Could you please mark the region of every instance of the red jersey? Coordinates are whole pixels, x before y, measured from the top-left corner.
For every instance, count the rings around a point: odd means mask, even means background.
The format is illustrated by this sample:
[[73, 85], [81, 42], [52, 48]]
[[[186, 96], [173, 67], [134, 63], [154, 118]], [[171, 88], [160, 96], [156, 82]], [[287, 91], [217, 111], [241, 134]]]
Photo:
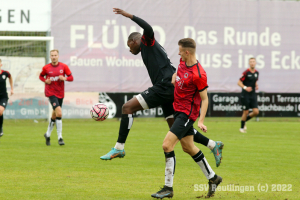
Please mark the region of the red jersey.
[[66, 64], [59, 62], [58, 61], [58, 65], [55, 66], [50, 63], [44, 66], [40, 75], [40, 79], [45, 82], [44, 77], [46, 76], [45, 80], [46, 79], [50, 78], [51, 82], [50, 84], [45, 84], [45, 95], [46, 97], [55, 96], [58, 98], [64, 98], [64, 81], [59, 80], [59, 75], [66, 76], [64, 75], [71, 76], [71, 72], [69, 68]]
[[201, 100], [199, 92], [203, 91], [208, 87], [207, 82], [207, 77], [206, 73], [199, 62], [198, 62], [192, 66], [186, 66], [186, 63], [180, 59], [180, 63], [178, 67], [176, 81], [175, 80], [174, 100], [173, 107], [176, 112], [182, 112], [189, 116], [189, 120], [190, 119], [194, 121], [199, 117], [200, 106]]

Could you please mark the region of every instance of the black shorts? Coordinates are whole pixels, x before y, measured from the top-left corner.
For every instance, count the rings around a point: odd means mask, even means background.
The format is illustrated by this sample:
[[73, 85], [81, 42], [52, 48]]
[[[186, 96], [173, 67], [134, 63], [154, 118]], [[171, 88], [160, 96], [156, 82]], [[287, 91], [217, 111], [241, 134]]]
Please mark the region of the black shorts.
[[190, 120], [186, 114], [181, 112], [175, 112], [174, 119], [174, 123], [171, 128], [170, 131], [175, 134], [178, 138], [180, 140], [185, 137], [191, 135], [195, 135], [193, 126], [194, 122], [195, 121]]
[[58, 107], [60, 106], [61, 108], [63, 103], [63, 98], [58, 98], [55, 96], [51, 96], [50, 95], [49, 100], [52, 106], [53, 110], [54, 110]]
[[167, 117], [171, 115], [174, 115], [173, 103], [174, 99], [174, 87], [173, 85], [167, 86], [159, 85], [155, 85], [142, 92], [141, 94], [147, 104], [149, 108], [157, 108], [155, 107], [161, 106], [165, 117]]
[[249, 108], [258, 108], [257, 99], [257, 98], [256, 94], [250, 95], [243, 95], [242, 93], [241, 100], [243, 110], [249, 110]]
[[5, 109], [6, 107], [8, 102], [8, 98], [0, 98], [0, 106], [4, 107]]

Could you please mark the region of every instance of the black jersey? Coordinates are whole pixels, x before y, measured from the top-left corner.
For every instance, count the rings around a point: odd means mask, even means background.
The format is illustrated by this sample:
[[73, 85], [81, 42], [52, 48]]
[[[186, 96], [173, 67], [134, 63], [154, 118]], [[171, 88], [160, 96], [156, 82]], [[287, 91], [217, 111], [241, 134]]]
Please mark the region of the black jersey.
[[11, 76], [9, 72], [7, 71], [1, 70], [0, 79], [0, 98], [8, 98], [7, 90], [6, 85], [6, 79], [10, 77]]
[[156, 41], [154, 37], [154, 33], [152, 28], [148, 23], [141, 19], [135, 16], [134, 15], [132, 21], [134, 21], [144, 29], [144, 31], [143, 35], [141, 39], [141, 53], [143, 61], [146, 67], [152, 83], [153, 85], [160, 84], [171, 86], [174, 87], [171, 83], [172, 76], [175, 72], [176, 70], [174, 66], [172, 64], [164, 48]]
[[242, 77], [239, 79], [242, 81], [244, 85], [248, 87], [252, 87], [252, 91], [250, 92], [248, 92], [244, 90], [242, 90], [242, 94], [255, 94], [255, 89], [256, 83], [258, 79], [259, 73], [256, 69], [254, 73], [252, 73], [248, 68], [247, 70], [243, 72]]

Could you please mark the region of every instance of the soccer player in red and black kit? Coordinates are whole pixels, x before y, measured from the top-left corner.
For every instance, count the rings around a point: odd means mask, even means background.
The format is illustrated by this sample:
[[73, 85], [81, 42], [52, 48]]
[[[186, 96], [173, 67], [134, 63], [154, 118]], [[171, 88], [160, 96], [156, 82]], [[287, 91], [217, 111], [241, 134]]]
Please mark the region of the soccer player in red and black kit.
[[8, 101], [8, 97], [6, 85], [6, 79], [9, 78], [9, 81], [11, 89], [11, 95], [13, 95], [14, 94], [13, 89], [13, 80], [11, 74], [7, 71], [1, 70], [2, 65], [2, 61], [0, 58], [0, 137], [3, 136], [3, 122], [4, 118], [3, 117], [3, 113], [7, 105]]
[[[133, 122], [133, 113], [140, 110], [158, 107], [161, 106], [169, 127], [171, 127], [174, 122], [174, 111], [173, 107], [174, 93], [174, 87], [171, 83], [172, 76], [176, 70], [172, 63], [171, 63], [165, 50], [158, 42], [155, 38], [152, 27], [146, 22], [140, 18], [126, 12], [118, 8], [114, 8], [113, 10], [116, 14], [120, 14], [130, 19], [135, 22], [144, 29], [143, 36], [138, 32], [131, 33], [128, 38], [127, 44], [132, 54], [137, 55], [140, 51], [144, 63], [146, 67], [153, 86], [149, 88], [140, 94], [134, 97], [124, 104], [122, 108], [122, 115], [119, 132], [119, 136], [116, 145], [110, 152], [105, 155], [100, 157], [103, 160], [110, 160], [117, 157], [125, 157], [124, 145]], [[194, 129], [194, 138], [195, 142], [200, 143], [208, 147], [214, 154], [216, 161], [216, 165], [219, 166], [222, 158], [222, 149], [219, 149], [221, 142], [216, 142], [207, 138]]]
[[48, 97], [53, 109], [51, 120], [48, 126], [47, 132], [44, 135], [46, 141], [46, 145], [49, 146], [50, 144], [50, 138], [55, 122], [56, 124], [58, 139], [58, 144], [63, 145], [65, 144], [62, 137], [62, 112], [61, 108], [63, 103], [64, 93], [64, 81], [73, 81], [73, 77], [71, 72], [68, 66], [64, 63], [58, 62], [59, 54], [58, 50], [55, 49], [50, 51], [51, 63], [44, 66], [41, 73], [39, 77], [41, 81], [45, 82], [45, 96]]
[[173, 181], [176, 162], [174, 148], [178, 141], [180, 141], [183, 151], [189, 154], [199, 166], [206, 177], [209, 181], [209, 189], [207, 197], [211, 197], [214, 193], [217, 186], [222, 182], [222, 178], [214, 173], [203, 154], [195, 145], [193, 141], [194, 133], [193, 125], [199, 115], [200, 107], [201, 107], [200, 117], [198, 123], [198, 127], [205, 132], [207, 131], [207, 127], [203, 124], [208, 107], [207, 84], [207, 77], [206, 73], [199, 62], [197, 61], [195, 53], [196, 49], [196, 44], [194, 40], [190, 38], [185, 38], [178, 41], [179, 49], [179, 54], [181, 57], [177, 72], [173, 75], [172, 82], [175, 86], [174, 95], [174, 102], [173, 104], [175, 112], [175, 120], [170, 130], [167, 134], [163, 142], [163, 148], [165, 156], [166, 167], [165, 168], [165, 184], [163, 188], [156, 193], [151, 195], [152, 197], [161, 199], [166, 197], [170, 198], [173, 197]]
[[[249, 61], [249, 66], [250, 66], [247, 70], [243, 72], [242, 77], [239, 79], [238, 84], [242, 89], [241, 98], [242, 105], [243, 107], [243, 112], [241, 122], [241, 126], [240, 130], [241, 134], [246, 132], [246, 128], [245, 123], [253, 117], [257, 116], [259, 113], [257, 101], [257, 97], [255, 91], [256, 90], [258, 90], [258, 86], [257, 81], [258, 81], [259, 73], [255, 68], [256, 64], [256, 59], [254, 58], [250, 58]], [[249, 115], [249, 108], [252, 108], [252, 111]]]

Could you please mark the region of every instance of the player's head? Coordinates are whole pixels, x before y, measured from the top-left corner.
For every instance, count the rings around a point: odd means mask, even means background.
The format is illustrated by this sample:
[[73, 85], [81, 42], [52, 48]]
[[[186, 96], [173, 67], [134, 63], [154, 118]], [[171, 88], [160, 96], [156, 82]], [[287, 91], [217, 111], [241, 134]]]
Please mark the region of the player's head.
[[57, 64], [58, 62], [59, 55], [59, 51], [56, 49], [54, 49], [50, 51], [50, 57], [52, 64]]
[[137, 55], [140, 51], [141, 37], [143, 36], [138, 32], [134, 32], [130, 34], [128, 38], [127, 44], [130, 49], [130, 52], [135, 55]]
[[190, 57], [193, 56], [195, 56], [196, 49], [196, 45], [195, 41], [191, 38], [185, 38], [183, 39], [182, 39], [178, 41], [179, 49], [179, 54], [184, 62], [185, 61]]
[[252, 56], [249, 60], [249, 65], [251, 69], [255, 69], [256, 63], [256, 59], [253, 57]]

